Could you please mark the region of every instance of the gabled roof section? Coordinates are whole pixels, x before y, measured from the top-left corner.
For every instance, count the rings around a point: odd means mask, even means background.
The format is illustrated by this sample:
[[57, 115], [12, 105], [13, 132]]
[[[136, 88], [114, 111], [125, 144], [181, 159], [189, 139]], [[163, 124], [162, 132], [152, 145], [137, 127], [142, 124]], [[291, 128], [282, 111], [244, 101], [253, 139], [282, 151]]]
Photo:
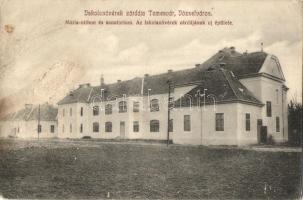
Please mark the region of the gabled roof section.
[[40, 120], [43, 121], [56, 121], [57, 119], [57, 117], [58, 109], [51, 105], [46, 103], [47, 104], [40, 105], [40, 114], [39, 113], [39, 107], [38, 105], [32, 106], [34, 105], [28, 106], [25, 107], [25, 108], [13, 113], [10, 113], [0, 120], [5, 121], [25, 121], [38, 120], [40, 115]]
[[[240, 52], [235, 51], [234, 47], [229, 47], [231, 48], [225, 48], [221, 50], [209, 59], [200, 65], [199, 67], [204, 70], [208, 70], [218, 68], [223, 68], [231, 71], [238, 77], [245, 75], [251, 74], [258, 73], [262, 66], [268, 54], [264, 52], [242, 53], [244, 54], [238, 53]], [[220, 64], [224, 64], [222, 65], [220, 67]]]
[[259, 71], [259, 73], [264, 73], [276, 78], [278, 78], [280, 80], [285, 81], [285, 78], [279, 61], [277, 57], [273, 55], [268, 55], [264, 63]]
[[[199, 99], [197, 94], [200, 92], [200, 96], [204, 94], [204, 89], [206, 89], [206, 96], [205, 100], [206, 104], [213, 104], [213, 98], [215, 98], [216, 103], [241, 102], [250, 104], [254, 104], [258, 106], [264, 105], [256, 98], [253, 95], [246, 87], [239, 82], [232, 72], [227, 70], [221, 69], [217, 69], [210, 71], [205, 71], [201, 76], [201, 83], [196, 87], [190, 91], [186, 94], [175, 101], [175, 106], [176, 108], [180, 107], [199, 106]], [[203, 103], [204, 97], [200, 97], [200, 105], [204, 104]]]

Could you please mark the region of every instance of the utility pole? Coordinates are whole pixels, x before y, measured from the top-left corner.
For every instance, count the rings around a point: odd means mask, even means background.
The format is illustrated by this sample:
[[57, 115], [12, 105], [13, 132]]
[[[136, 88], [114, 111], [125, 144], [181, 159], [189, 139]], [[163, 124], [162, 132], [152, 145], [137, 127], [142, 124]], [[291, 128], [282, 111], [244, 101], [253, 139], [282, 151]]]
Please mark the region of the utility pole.
[[39, 103], [38, 112], [38, 141], [39, 139], [39, 135], [41, 130], [40, 119], [40, 105]]
[[167, 130], [167, 147], [169, 144], [169, 139], [170, 123], [170, 111], [171, 101], [170, 103], [171, 99], [171, 80], [169, 80], [167, 81], [168, 87], [168, 113], [167, 117], [168, 115]]

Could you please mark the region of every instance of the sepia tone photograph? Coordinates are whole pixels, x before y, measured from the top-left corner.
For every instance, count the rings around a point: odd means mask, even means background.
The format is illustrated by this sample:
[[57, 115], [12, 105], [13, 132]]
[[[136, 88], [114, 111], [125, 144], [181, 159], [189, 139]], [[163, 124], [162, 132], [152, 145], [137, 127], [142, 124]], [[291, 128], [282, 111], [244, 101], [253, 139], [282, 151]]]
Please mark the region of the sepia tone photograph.
[[0, 0], [0, 199], [267, 199], [302, 199], [302, 168], [302, 25], [303, 5], [301, 0], [227, 0], [50, 0]]

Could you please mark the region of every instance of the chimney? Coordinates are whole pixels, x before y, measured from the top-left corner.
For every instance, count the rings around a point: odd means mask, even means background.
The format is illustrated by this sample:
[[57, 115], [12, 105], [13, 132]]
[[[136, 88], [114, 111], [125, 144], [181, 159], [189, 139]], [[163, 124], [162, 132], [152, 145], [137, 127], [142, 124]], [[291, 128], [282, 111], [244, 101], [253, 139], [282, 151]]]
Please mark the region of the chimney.
[[90, 83], [86, 83], [85, 84], [81, 84], [80, 83], [79, 88], [86, 88], [90, 87]]
[[104, 79], [103, 74], [101, 74], [100, 81], [100, 85], [101, 87], [104, 86]]
[[263, 42], [261, 42], [261, 52], [263, 52]]
[[235, 53], [235, 47], [232, 46], [230, 47], [231, 53]]
[[243, 55], [247, 55], [248, 53], [247, 49], [243, 54]]
[[25, 104], [25, 108], [27, 109], [31, 109], [33, 105], [34, 104]]
[[169, 68], [168, 73], [172, 73], [173, 71], [174, 70], [170, 69]]
[[149, 75], [150, 74], [145, 74], [144, 77], [148, 77]]
[[195, 64], [195, 66], [197, 69], [200, 65], [201, 64]]
[[219, 64], [221, 68], [222, 67], [225, 67], [226, 65], [226, 63], [223, 63], [223, 62]]
[[120, 79], [116, 81], [119, 83], [122, 81]]

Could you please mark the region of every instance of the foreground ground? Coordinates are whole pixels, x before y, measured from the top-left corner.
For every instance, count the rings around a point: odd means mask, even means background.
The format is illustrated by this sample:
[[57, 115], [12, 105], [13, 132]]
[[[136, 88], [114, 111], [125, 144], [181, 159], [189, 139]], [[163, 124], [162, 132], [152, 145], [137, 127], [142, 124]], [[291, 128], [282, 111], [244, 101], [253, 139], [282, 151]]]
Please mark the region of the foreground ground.
[[158, 144], [140, 144], [106, 143], [90, 141], [52, 141], [48, 140], [40, 141], [0, 140], [0, 194], [7, 198], [112, 198], [166, 198], [193, 199], [198, 198], [209, 199], [291, 199], [298, 198], [300, 194], [300, 153], [292, 152], [260, 152], [248, 150], [217, 148], [178, 146], [172, 145], [168, 147]]

